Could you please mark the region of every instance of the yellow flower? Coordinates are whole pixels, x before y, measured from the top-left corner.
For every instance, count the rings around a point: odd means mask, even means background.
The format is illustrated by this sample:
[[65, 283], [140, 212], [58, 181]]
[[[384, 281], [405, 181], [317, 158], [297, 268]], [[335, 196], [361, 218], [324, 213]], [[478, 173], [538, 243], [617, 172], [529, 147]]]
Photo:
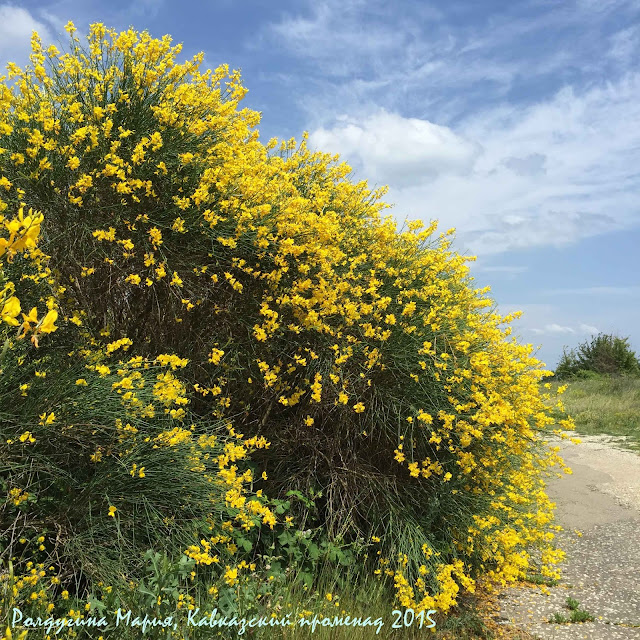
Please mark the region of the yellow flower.
[[38, 321], [37, 316], [37, 308], [33, 307], [28, 315], [23, 313], [23, 326], [25, 331], [29, 330], [32, 324], [36, 325]]
[[[158, 228], [154, 227], [149, 231], [149, 238], [155, 248], [156, 248], [163, 243], [161, 231]], [[176, 275], [174, 272], [174, 277]]]
[[55, 310], [50, 310], [45, 316], [41, 322], [38, 328], [39, 332], [47, 334], [53, 332], [57, 330], [57, 328], [54, 324], [58, 318], [58, 312]]
[[213, 363], [215, 365], [219, 364], [221, 360], [224, 355], [224, 351], [220, 349], [214, 348], [211, 352], [209, 356], [209, 362]]
[[1, 320], [10, 325], [15, 326], [20, 325], [16, 318], [20, 313], [21, 309], [19, 299], [12, 295], [4, 304], [1, 312], [0, 313]]
[[108, 516], [115, 518], [115, 514], [117, 510], [118, 509], [114, 506], [110, 506], [108, 512]]
[[228, 585], [233, 586], [237, 582], [238, 568], [233, 568], [227, 567], [227, 569], [223, 577], [223, 578]]

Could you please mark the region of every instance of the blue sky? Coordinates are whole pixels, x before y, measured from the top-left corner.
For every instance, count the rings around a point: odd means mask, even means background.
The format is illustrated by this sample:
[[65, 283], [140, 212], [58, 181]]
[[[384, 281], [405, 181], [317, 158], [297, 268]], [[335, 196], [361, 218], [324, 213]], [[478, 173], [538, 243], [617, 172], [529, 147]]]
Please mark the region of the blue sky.
[[387, 198], [397, 219], [438, 219], [443, 230], [456, 226], [458, 251], [479, 257], [471, 269], [480, 286], [490, 285], [501, 311], [524, 310], [514, 329], [523, 341], [540, 347], [539, 356], [553, 368], [564, 345], [574, 346], [600, 330], [630, 337], [634, 348], [640, 349], [640, 0], [473, 0], [418, 2], [376, 0], [220, 1], [131, 0], [33, 1], [6, 3], [0, 0], [0, 62], [25, 62], [31, 30], [37, 29], [45, 41], [64, 42], [63, 25], [71, 18], [83, 32], [95, 20], [117, 28], [147, 29], [156, 37], [170, 33], [176, 42], [183, 42], [185, 56], [204, 50], [208, 67], [224, 63], [241, 70], [249, 92], [244, 104], [262, 112], [261, 137], [299, 138], [302, 131], [309, 131], [312, 145], [343, 155], [359, 178], [391, 186]]

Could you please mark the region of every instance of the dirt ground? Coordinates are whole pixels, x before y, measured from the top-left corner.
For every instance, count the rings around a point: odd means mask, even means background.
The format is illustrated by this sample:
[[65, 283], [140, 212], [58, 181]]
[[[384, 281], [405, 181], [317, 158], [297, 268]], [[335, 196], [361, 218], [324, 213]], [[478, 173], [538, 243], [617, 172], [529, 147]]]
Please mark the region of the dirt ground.
[[[640, 640], [640, 455], [621, 447], [620, 441], [606, 436], [580, 436], [583, 442], [577, 446], [567, 441], [560, 441], [561, 453], [574, 474], [549, 482], [548, 491], [557, 504], [557, 521], [565, 530], [558, 535], [560, 544], [567, 554], [560, 583], [548, 589], [520, 586], [507, 589], [500, 597], [500, 620], [503, 625], [522, 629], [543, 640]], [[565, 606], [568, 597], [578, 600], [581, 608], [594, 617], [592, 622], [556, 624], [548, 621], [557, 612], [568, 618], [571, 611]]]

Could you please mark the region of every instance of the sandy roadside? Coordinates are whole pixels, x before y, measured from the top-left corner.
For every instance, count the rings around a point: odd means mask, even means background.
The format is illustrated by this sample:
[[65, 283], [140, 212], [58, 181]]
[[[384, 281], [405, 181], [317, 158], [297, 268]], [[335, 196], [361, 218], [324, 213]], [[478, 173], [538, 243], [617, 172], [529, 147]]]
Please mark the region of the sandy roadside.
[[[580, 436], [583, 442], [577, 446], [565, 440], [558, 443], [564, 458], [574, 474], [549, 481], [549, 494], [557, 504], [557, 520], [566, 530], [559, 535], [560, 544], [567, 553], [561, 582], [546, 595], [540, 588], [522, 587], [511, 588], [502, 593], [500, 617], [506, 626], [515, 625], [544, 640], [584, 639], [591, 640], [640, 640], [640, 454], [621, 448], [618, 440], [605, 436]], [[547, 622], [555, 612], [569, 614], [565, 604], [568, 596], [578, 600], [582, 608], [595, 617], [593, 622], [566, 624], [554, 624]]]

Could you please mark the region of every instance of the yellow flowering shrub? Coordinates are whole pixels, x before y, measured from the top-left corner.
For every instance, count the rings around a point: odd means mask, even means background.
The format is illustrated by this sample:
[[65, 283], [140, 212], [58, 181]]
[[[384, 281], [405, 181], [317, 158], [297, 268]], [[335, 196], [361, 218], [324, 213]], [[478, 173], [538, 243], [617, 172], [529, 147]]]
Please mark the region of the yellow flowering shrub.
[[[504, 583], [524, 576], [538, 547], [546, 573], [560, 557], [553, 549], [552, 505], [545, 493], [544, 475], [562, 462], [543, 442], [553, 420], [538, 384], [545, 374], [530, 345], [521, 345], [511, 336], [510, 317], [497, 314], [485, 290], [475, 288], [465, 258], [451, 250], [451, 232], [438, 234], [435, 223], [412, 222], [401, 228], [384, 211], [383, 192], [349, 180], [350, 168], [328, 154], [309, 150], [305, 140], [261, 143], [256, 127], [260, 114], [239, 105], [246, 92], [238, 73], [225, 66], [201, 72], [202, 54], [179, 65], [180, 46], [131, 30], [119, 33], [94, 23], [84, 48], [69, 24], [70, 52], [45, 51], [34, 34], [30, 68], [11, 67], [0, 94], [0, 207], [43, 212], [37, 220], [59, 315], [77, 328], [89, 350], [102, 355], [91, 365], [97, 378], [117, 376], [112, 388], [128, 412], [142, 419], [173, 419], [180, 424], [155, 435], [147, 444], [153, 448], [190, 447], [192, 468], [208, 475], [207, 455], [185, 420], [188, 412], [200, 419], [233, 420], [233, 432], [244, 444], [227, 443], [217, 458], [216, 478], [227, 484], [226, 503], [237, 511], [240, 525], [274, 526], [275, 518], [260, 500], [246, 495], [242, 487], [251, 482], [273, 496], [292, 490], [318, 489], [322, 496], [318, 505], [328, 537], [351, 540], [379, 538], [366, 566], [394, 584], [402, 606], [447, 611], [481, 577]], [[186, 554], [202, 565], [218, 564], [219, 534], [189, 545]], [[115, 431], [117, 445], [134, 447], [142, 436], [133, 422], [120, 421]], [[235, 464], [247, 456], [247, 447], [254, 448], [253, 462], [269, 471], [268, 480], [254, 479]], [[160, 351], [166, 352], [154, 382], [136, 374]], [[126, 470], [126, 481], [151, 478], [151, 469], [141, 460]], [[15, 318], [9, 289], [2, 318]], [[138, 386], [143, 382], [154, 400], [143, 400]], [[108, 359], [125, 355], [130, 359], [114, 367]], [[235, 569], [229, 565], [224, 576], [232, 583]], [[97, 465], [105, 452], [91, 451]]]
[[[0, 476], [0, 546], [12, 563], [11, 572], [0, 570], [0, 608], [5, 616], [15, 605], [35, 616], [60, 612], [60, 595], [66, 587], [76, 599], [87, 596], [75, 586], [88, 580], [94, 593], [109, 594], [97, 584], [116, 586], [121, 607], [137, 593], [123, 581], [123, 575], [137, 587], [146, 569], [142, 552], [149, 548], [191, 561], [192, 574], [212, 589], [217, 583], [229, 586], [230, 574], [238, 581], [250, 575], [249, 565], [238, 555], [238, 540], [246, 540], [261, 527], [271, 530], [278, 523], [270, 501], [252, 491], [253, 471], [245, 464], [253, 450], [269, 446], [263, 437], [244, 437], [235, 432], [228, 421], [192, 421], [185, 384], [177, 377], [186, 360], [164, 353], [155, 358], [117, 357], [115, 350], [86, 349], [59, 354], [65, 338], [64, 327], [55, 339], [39, 346], [17, 342], [4, 354], [0, 388], [0, 400], [5, 408], [0, 422], [0, 454], [5, 465]], [[56, 383], [35, 374], [49, 368], [55, 373]]]

